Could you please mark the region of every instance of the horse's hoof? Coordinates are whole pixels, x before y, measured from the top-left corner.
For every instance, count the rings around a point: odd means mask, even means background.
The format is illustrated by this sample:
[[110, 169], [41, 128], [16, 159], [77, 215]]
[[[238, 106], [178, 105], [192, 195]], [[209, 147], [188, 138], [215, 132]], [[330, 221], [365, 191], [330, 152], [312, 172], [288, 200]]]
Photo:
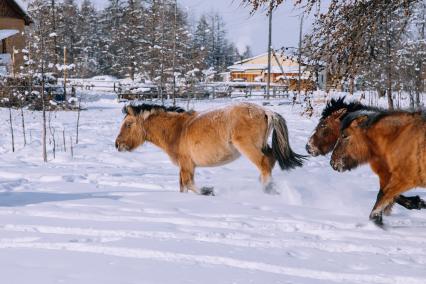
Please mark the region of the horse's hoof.
[[426, 202], [422, 199], [421, 198], [420, 207], [422, 209], [426, 209]]
[[272, 182], [271, 182], [264, 187], [264, 191], [266, 194], [275, 195], [280, 195], [280, 193], [276, 188], [274, 183]]
[[200, 194], [202, 195], [209, 196], [215, 196], [214, 189], [214, 187], [202, 187], [200, 190]]
[[384, 229], [384, 225], [383, 220], [382, 213], [374, 213], [370, 214], [370, 217], [369, 217], [372, 222], [377, 226], [382, 229]]
[[426, 209], [426, 203], [422, 198], [421, 200], [420, 196], [415, 196], [418, 198], [417, 201], [417, 208], [415, 208], [419, 210], [423, 209]]

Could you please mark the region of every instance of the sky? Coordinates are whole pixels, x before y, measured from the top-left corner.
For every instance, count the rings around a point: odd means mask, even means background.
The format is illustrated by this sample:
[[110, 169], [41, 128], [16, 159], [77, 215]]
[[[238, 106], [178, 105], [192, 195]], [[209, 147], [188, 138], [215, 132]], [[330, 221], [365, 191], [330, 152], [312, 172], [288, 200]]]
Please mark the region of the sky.
[[[258, 12], [254, 15], [250, 15], [250, 7], [243, 7], [240, 0], [177, 0], [179, 5], [186, 10], [192, 15], [192, 20], [196, 21], [201, 14], [211, 12], [217, 12], [224, 18], [228, 32], [229, 39], [234, 42], [239, 50], [243, 51], [246, 45], [250, 46], [254, 55], [260, 54], [267, 51], [268, 27], [268, 18], [265, 12]], [[297, 47], [299, 38], [299, 27], [301, 10], [293, 8], [291, 1], [287, 1], [287, 3], [280, 6], [273, 14], [273, 29], [272, 44], [274, 48], [289, 47]], [[303, 28], [304, 33], [308, 31], [313, 17], [305, 17]], [[94, 0], [96, 4], [97, 8], [103, 8], [106, 4], [107, 0]]]
[[[250, 7], [245, 7], [241, 5], [241, 1], [237, 0], [216, 0], [212, 1], [204, 0], [178, 0], [181, 6], [188, 10], [192, 15], [197, 16], [203, 13], [212, 11], [217, 12], [224, 18], [229, 35], [229, 39], [234, 42], [240, 51], [244, 50], [246, 45], [251, 46], [254, 55], [266, 52], [268, 43], [268, 18], [265, 11], [258, 12], [252, 16]], [[300, 10], [295, 10], [291, 4], [286, 4], [273, 13], [273, 47], [278, 48], [285, 46], [297, 46], [299, 37], [299, 21]]]

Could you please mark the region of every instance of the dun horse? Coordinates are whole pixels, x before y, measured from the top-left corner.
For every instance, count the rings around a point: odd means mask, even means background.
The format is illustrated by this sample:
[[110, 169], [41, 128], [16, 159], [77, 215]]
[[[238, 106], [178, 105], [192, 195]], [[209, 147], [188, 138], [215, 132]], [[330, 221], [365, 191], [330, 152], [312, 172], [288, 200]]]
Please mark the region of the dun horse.
[[402, 193], [416, 187], [426, 187], [426, 114], [419, 112], [393, 112], [387, 111], [371, 112], [362, 111], [349, 114], [341, 123], [341, 134], [333, 151], [330, 163], [333, 168], [338, 171], [351, 170], [362, 164], [369, 163], [373, 171], [380, 177], [380, 188], [376, 202], [370, 215], [370, 219], [380, 226], [383, 226], [382, 215], [383, 211]]
[[[294, 153], [290, 147], [286, 122], [282, 116], [254, 104], [246, 103], [241, 103], [220, 109], [204, 112], [186, 111], [176, 107], [167, 107], [149, 104], [135, 105], [129, 105], [123, 109], [125, 116], [120, 133], [116, 140], [116, 148], [120, 151], [131, 151], [135, 149], [146, 141], [151, 142], [166, 152], [174, 164], [180, 167], [180, 191], [185, 193], [188, 189], [199, 193], [194, 183], [194, 171], [196, 167], [219, 166], [233, 161], [243, 154], [258, 168], [265, 191], [272, 190], [270, 181], [272, 168], [277, 160], [282, 170], [286, 170], [302, 166], [304, 156]], [[268, 146], [268, 138], [272, 131], [272, 146]]]
[[[358, 102], [352, 102], [348, 103], [344, 102], [345, 97], [337, 99], [332, 99], [326, 106], [322, 112], [320, 120], [306, 146], [307, 152], [313, 156], [325, 155], [332, 151], [335, 146], [340, 134], [340, 125], [342, 120], [348, 115], [357, 111], [363, 110], [367, 111], [378, 112], [384, 111], [378, 108], [364, 105]], [[426, 208], [426, 203], [419, 196], [407, 197], [400, 195], [395, 200], [395, 202], [404, 207], [411, 210], [414, 209], [420, 210], [421, 209]], [[390, 213], [392, 206], [389, 206], [385, 212], [386, 214]]]

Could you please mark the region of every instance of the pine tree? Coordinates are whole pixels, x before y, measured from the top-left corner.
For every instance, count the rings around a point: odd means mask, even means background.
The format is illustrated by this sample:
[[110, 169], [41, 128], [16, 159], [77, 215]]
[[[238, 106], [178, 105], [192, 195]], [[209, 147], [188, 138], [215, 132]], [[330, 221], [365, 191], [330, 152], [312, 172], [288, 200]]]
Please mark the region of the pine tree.
[[100, 52], [99, 61], [100, 73], [118, 76], [120, 75], [121, 64], [119, 56], [119, 50], [122, 43], [120, 36], [120, 31], [123, 21], [124, 2], [120, 0], [108, 0], [108, 6], [101, 12], [99, 23], [102, 36], [99, 39], [99, 44]]
[[82, 18], [79, 14], [79, 10], [75, 1], [76, 0], [64, 0], [64, 3], [59, 4], [58, 11], [58, 17], [57, 38], [58, 42], [59, 52], [60, 59], [57, 67], [60, 72], [62, 63], [63, 65], [64, 51], [65, 46], [67, 51], [66, 57], [67, 65], [76, 64], [76, 57], [78, 57], [80, 51], [78, 48], [78, 44], [80, 41], [80, 35], [77, 30], [77, 26], [78, 20]]
[[98, 51], [99, 41], [98, 26], [97, 21], [98, 17], [95, 9], [91, 1], [92, 0], [84, 0], [81, 5], [77, 24], [76, 31], [79, 36], [79, 41], [75, 45], [75, 50], [78, 51], [75, 61], [76, 67], [75, 73], [80, 77], [86, 78], [95, 75], [99, 66], [98, 59], [99, 54]]

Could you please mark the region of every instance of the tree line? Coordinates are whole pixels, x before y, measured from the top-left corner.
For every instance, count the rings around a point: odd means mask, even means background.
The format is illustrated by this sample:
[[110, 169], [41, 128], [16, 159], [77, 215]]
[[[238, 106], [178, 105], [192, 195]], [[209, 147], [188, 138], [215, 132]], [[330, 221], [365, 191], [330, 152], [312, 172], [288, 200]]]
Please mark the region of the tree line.
[[96, 10], [91, 0], [85, 0], [79, 5], [73, 0], [66, 0], [59, 2], [55, 0], [34, 0], [29, 5], [28, 10], [34, 21], [27, 32], [28, 54], [28, 65], [33, 65], [33, 68], [41, 67], [40, 61], [44, 61], [45, 71], [60, 74], [67, 69], [71, 76], [84, 78], [99, 75], [112, 75], [120, 78], [129, 77], [133, 79], [139, 77], [162, 83], [172, 80], [193, 70], [201, 71], [208, 69], [221, 72], [234, 62], [252, 55], [249, 48], [240, 53], [233, 43], [229, 41], [224, 21], [218, 13], [203, 14], [195, 23], [189, 21], [190, 15], [172, 0], [110, 0], [104, 9]]

